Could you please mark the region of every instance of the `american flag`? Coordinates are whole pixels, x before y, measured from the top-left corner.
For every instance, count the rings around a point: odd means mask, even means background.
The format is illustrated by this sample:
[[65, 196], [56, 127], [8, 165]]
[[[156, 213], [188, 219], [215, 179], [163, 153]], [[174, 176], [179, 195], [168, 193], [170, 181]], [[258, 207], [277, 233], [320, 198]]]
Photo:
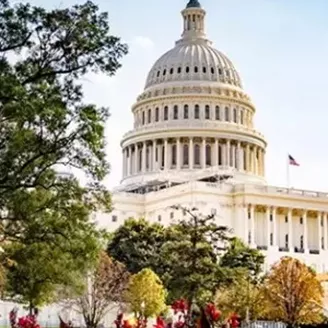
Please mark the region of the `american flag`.
[[296, 166], [300, 166], [300, 165], [289, 153], [288, 157], [289, 161], [289, 165]]

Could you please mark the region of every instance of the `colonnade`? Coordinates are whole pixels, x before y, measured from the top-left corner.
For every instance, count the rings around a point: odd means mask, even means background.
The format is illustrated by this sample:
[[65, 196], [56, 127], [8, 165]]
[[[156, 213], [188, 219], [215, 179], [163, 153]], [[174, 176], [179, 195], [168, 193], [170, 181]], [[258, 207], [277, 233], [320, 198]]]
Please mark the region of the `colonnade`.
[[[309, 252], [313, 254], [319, 254], [320, 250], [328, 250], [328, 238], [327, 223], [328, 213], [317, 211], [313, 212], [290, 208], [265, 207], [265, 225], [266, 233], [261, 228], [261, 235], [266, 236], [266, 242], [259, 245], [256, 239], [256, 205], [251, 205], [244, 208], [244, 215], [246, 226], [244, 230], [244, 240], [249, 243], [252, 247], [266, 248], [275, 247], [282, 251], [303, 253]], [[308, 220], [311, 213], [311, 219], [315, 219], [317, 228], [309, 229]], [[310, 240], [309, 239], [309, 230], [312, 232]], [[297, 216], [293, 211], [297, 211]]]
[[123, 149], [123, 177], [154, 172], [161, 170], [202, 169], [213, 166], [217, 166], [232, 167], [239, 171], [243, 171], [261, 176], [264, 176], [265, 170], [264, 160], [265, 156], [265, 152], [263, 148], [253, 144], [229, 139], [190, 137], [184, 138], [170, 138], [149, 140], [129, 145]]

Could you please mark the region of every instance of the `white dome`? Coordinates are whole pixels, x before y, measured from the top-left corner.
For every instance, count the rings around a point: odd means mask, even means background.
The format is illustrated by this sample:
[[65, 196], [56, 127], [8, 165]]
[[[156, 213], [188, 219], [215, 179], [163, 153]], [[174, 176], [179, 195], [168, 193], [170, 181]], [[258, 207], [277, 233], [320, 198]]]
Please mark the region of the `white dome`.
[[177, 42], [177, 45], [159, 58], [153, 66], [148, 75], [145, 88], [148, 88], [154, 85], [165, 82], [198, 81], [220, 82], [240, 87], [242, 87], [240, 76], [232, 63], [223, 53], [212, 47], [209, 41], [202, 39], [198, 39], [193, 42]]

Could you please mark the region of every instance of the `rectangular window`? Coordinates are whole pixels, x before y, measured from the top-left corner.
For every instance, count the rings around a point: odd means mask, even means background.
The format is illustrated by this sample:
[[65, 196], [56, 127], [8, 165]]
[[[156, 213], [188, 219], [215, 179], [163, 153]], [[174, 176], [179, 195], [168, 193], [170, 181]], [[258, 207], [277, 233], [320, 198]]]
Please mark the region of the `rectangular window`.
[[274, 221], [273, 220], [273, 216], [274, 215], [270, 214], [270, 222]]
[[145, 122], [145, 113], [143, 110], [142, 115], [142, 123], [144, 126]]
[[176, 105], [174, 108], [173, 119], [176, 120], [178, 119], [178, 108]]
[[117, 217], [118, 216], [114, 215], [112, 217], [112, 222], [117, 222]]
[[171, 212], [170, 215], [170, 219], [173, 219], [174, 217], [174, 212]]
[[302, 226], [303, 222], [303, 217], [300, 217], [300, 223]]
[[288, 216], [285, 216], [285, 223], [288, 223]]
[[273, 233], [270, 233], [270, 245], [273, 246]]
[[162, 219], [161, 215], [158, 215], [158, 222], [161, 222], [162, 220]]

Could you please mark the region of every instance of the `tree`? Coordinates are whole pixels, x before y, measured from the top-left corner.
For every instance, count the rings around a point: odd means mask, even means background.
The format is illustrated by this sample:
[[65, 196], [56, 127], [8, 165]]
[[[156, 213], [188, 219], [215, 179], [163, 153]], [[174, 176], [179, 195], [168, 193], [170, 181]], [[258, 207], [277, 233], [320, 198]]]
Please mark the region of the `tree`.
[[[72, 263], [75, 273], [84, 272], [91, 264], [99, 250], [99, 234], [90, 219], [90, 213], [99, 210], [111, 210], [110, 194], [101, 182], [110, 169], [105, 154], [104, 126], [109, 115], [108, 109], [84, 102], [81, 80], [89, 71], [113, 75], [120, 66], [119, 60], [127, 51], [127, 47], [116, 37], [110, 34], [107, 14], [99, 12], [98, 7], [90, 1], [72, 7], [50, 11], [24, 3], [13, 5], [6, 0], [0, 0], [0, 160], [0, 211], [1, 241], [13, 246], [4, 248], [4, 257], [16, 257], [16, 266], [10, 270], [10, 293], [19, 288], [19, 281], [24, 285], [24, 275], [20, 272], [25, 272], [33, 284], [42, 281], [43, 274], [48, 287], [50, 276], [54, 285], [59, 277], [56, 271], [61, 259], [65, 271], [65, 263]], [[54, 266], [40, 267], [40, 258], [51, 259], [54, 253], [60, 257]], [[38, 295], [33, 295], [34, 300], [42, 302], [50, 297], [44, 293], [50, 289], [44, 286]], [[82, 173], [86, 181], [83, 187], [72, 174], [59, 174], [63, 171]], [[25, 269], [21, 266], [25, 255], [29, 263]], [[19, 293], [23, 300], [27, 300], [25, 289]], [[41, 269], [33, 271], [41, 277], [32, 277], [33, 267]], [[73, 265], [73, 258], [78, 262]]]
[[[97, 72], [113, 75], [120, 66], [119, 59], [127, 52], [127, 48], [117, 37], [110, 35], [107, 14], [98, 11], [98, 7], [90, 1], [68, 8], [49, 11], [24, 3], [12, 5], [6, 0], [0, 0], [0, 118], [0, 213], [1, 233], [3, 238], [22, 242], [21, 237], [27, 224], [12, 208], [23, 200], [31, 205], [42, 192], [47, 192], [48, 200], [38, 208], [33, 204], [35, 213], [43, 212], [46, 217], [49, 208], [55, 211], [58, 204], [71, 203], [78, 203], [80, 210], [88, 214], [100, 208], [110, 210], [110, 196], [102, 182], [109, 168], [105, 155], [104, 127], [109, 114], [107, 109], [83, 102], [83, 90], [79, 82], [88, 72]], [[80, 171], [85, 177], [86, 183], [83, 188], [72, 175], [57, 174], [61, 171]], [[65, 229], [57, 225], [55, 229], [50, 228], [52, 234], [65, 235]], [[48, 234], [34, 234], [35, 240], [47, 240]], [[74, 229], [80, 229], [79, 220]], [[82, 220], [81, 229], [85, 225]], [[32, 224], [36, 224], [31, 217]]]
[[264, 295], [261, 285], [252, 283], [246, 279], [248, 273], [243, 270], [239, 272], [239, 278], [234, 271], [235, 280], [227, 286], [220, 287], [217, 293], [215, 302], [217, 306], [222, 312], [225, 318], [232, 313], [238, 313], [239, 317], [243, 320], [247, 319], [254, 320], [260, 319], [264, 317], [266, 312], [266, 305], [264, 299]]
[[321, 322], [323, 318], [322, 315], [323, 289], [313, 270], [298, 260], [290, 257], [283, 257], [280, 261], [273, 266], [266, 279], [265, 284], [265, 294], [270, 310], [268, 313], [273, 319], [282, 321], [286, 323], [291, 327], [295, 327], [301, 324], [316, 324]]
[[166, 291], [160, 279], [152, 270], [148, 269], [143, 269], [138, 273], [132, 276], [129, 283], [126, 295], [126, 300], [130, 305], [132, 311], [140, 317], [148, 318], [160, 315], [166, 308], [165, 302], [166, 298]]
[[160, 275], [162, 266], [165, 265], [164, 261], [161, 257], [161, 250], [165, 242], [170, 238], [168, 230], [158, 223], [151, 223], [142, 218], [137, 220], [132, 218], [125, 221], [113, 234], [107, 249], [109, 256], [111, 256], [122, 263], [124, 263], [129, 272], [133, 273], [137, 273], [145, 268], [150, 268], [155, 272]]
[[224, 275], [225, 271], [219, 266], [219, 257], [229, 239], [227, 227], [219, 226], [215, 223], [215, 219], [214, 215], [205, 216], [201, 214], [195, 209], [191, 209], [176, 207], [183, 211], [188, 217], [181, 220], [171, 228], [175, 230], [176, 238], [172, 241], [167, 242], [163, 247], [161, 255], [167, 264], [167, 271], [164, 280], [169, 291], [171, 300], [182, 297], [187, 299], [189, 303], [196, 301], [202, 302], [211, 299], [214, 295], [215, 291], [225, 278]]
[[130, 276], [124, 265], [110, 258], [105, 252], [101, 252], [98, 265], [93, 272], [89, 272], [86, 279], [84, 279], [85, 286], [83, 294], [76, 298], [68, 299], [65, 303], [83, 316], [87, 328], [94, 328], [98, 327], [102, 320], [109, 311], [123, 303], [126, 290]]
[[260, 274], [262, 271], [262, 267], [264, 263], [265, 258], [263, 254], [259, 251], [257, 249], [253, 249], [243, 243], [240, 239], [236, 238], [232, 238], [226, 252], [223, 255], [220, 260], [220, 264], [221, 266], [233, 269], [247, 269], [249, 276], [253, 281], [258, 279]]

